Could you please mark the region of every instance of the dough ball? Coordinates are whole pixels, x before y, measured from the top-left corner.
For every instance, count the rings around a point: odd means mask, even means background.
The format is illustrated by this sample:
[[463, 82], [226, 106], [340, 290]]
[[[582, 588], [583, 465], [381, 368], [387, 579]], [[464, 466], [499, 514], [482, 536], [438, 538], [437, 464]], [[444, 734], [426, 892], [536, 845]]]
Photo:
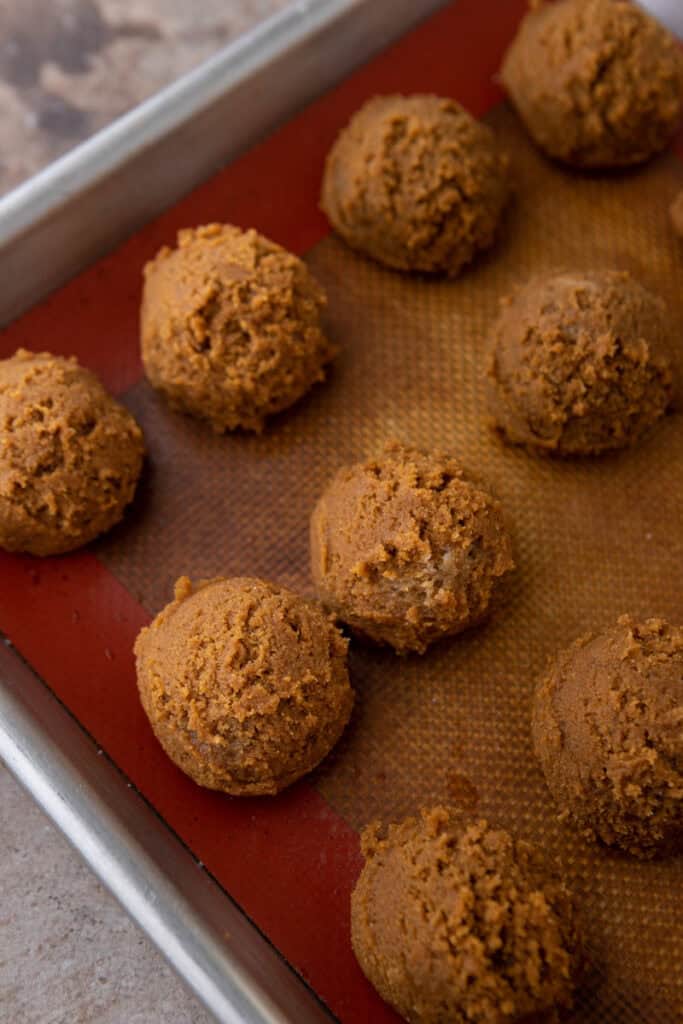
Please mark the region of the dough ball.
[[133, 497], [143, 463], [144, 449], [142, 432], [130, 413], [109, 395], [95, 375], [78, 365], [75, 358], [62, 358], [46, 353], [33, 353], [20, 349], [11, 357], [0, 361], [0, 548], [43, 556], [65, 553], [86, 544], [118, 522]]
[[321, 206], [335, 229], [351, 247], [388, 266], [401, 270], [445, 273], [454, 278], [478, 253], [491, 245], [508, 196], [507, 159], [499, 153], [492, 130], [470, 116], [457, 102], [428, 95], [391, 95], [372, 98], [356, 113], [338, 137], [327, 159], [323, 181]]
[[142, 359], [150, 383], [164, 394], [174, 408], [208, 420], [216, 432], [241, 428], [259, 431], [266, 417], [288, 408], [324, 376], [323, 367], [335, 353], [320, 327], [320, 314], [327, 301], [324, 293], [301, 260], [253, 230], [245, 231], [229, 225], [212, 224], [179, 231], [177, 249], [163, 248], [146, 267], [141, 316]]
[[142, 704], [157, 738], [170, 758], [199, 785], [237, 795], [275, 794], [317, 766], [337, 742], [350, 718], [353, 701], [346, 665], [347, 643], [319, 606], [265, 580], [244, 578], [216, 579], [193, 584], [184, 576], [176, 583], [175, 598], [140, 634], [135, 644], [138, 684]]
[[430, 643], [481, 622], [502, 577], [513, 568], [510, 540], [504, 526], [499, 504], [477, 485], [468, 481], [459, 463], [444, 453], [430, 454], [390, 441], [380, 458], [341, 469], [318, 501], [311, 518], [311, 571], [322, 602], [358, 633], [378, 643], [390, 644], [398, 653], [423, 652]]
[[626, 615], [603, 634], [585, 636], [558, 656], [535, 692], [532, 716], [533, 743], [550, 790], [560, 810], [590, 836], [641, 858], [667, 851], [683, 841], [683, 629], [653, 618], [640, 625]]
[[634, 444], [665, 412], [673, 399], [673, 375], [669, 357], [669, 325], [664, 305], [626, 273], [612, 271], [563, 273], [533, 279], [505, 301], [494, 331], [494, 345], [489, 370], [489, 404], [496, 426], [508, 441], [564, 455], [596, 454]]
[[681, 190], [673, 202], [670, 208], [670, 216], [673, 227], [677, 235], [683, 240], [683, 190]]
[[352, 944], [361, 968], [380, 995], [412, 1024], [513, 1024], [529, 1015], [571, 1005], [573, 983], [580, 961], [572, 900], [565, 886], [548, 870], [537, 850], [480, 820], [468, 825], [451, 819], [446, 809], [438, 808], [388, 828], [384, 837], [376, 824], [365, 830], [361, 841], [366, 862], [351, 899]]
[[557, 0], [551, 3], [542, 3], [526, 15], [505, 58], [501, 74], [502, 81], [535, 143], [551, 156], [578, 167], [607, 167], [637, 164], [665, 148], [676, 134], [683, 106], [683, 62], [676, 39], [665, 28], [629, 0]]

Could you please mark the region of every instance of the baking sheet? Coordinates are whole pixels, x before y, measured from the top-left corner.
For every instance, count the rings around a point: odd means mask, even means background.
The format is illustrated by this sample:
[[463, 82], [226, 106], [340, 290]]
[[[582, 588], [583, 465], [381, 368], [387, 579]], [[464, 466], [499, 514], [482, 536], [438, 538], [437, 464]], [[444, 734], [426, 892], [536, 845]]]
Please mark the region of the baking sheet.
[[[372, 816], [397, 817], [427, 802], [456, 800], [536, 840], [561, 856], [582, 904], [593, 969], [578, 999], [575, 1021], [676, 1021], [683, 1008], [681, 860], [643, 865], [585, 846], [557, 825], [529, 750], [527, 697], [547, 655], [587, 628], [603, 626], [623, 611], [680, 618], [683, 429], [676, 413], [636, 450], [587, 463], [541, 460], [499, 446], [485, 430], [481, 370], [485, 337], [500, 296], [513, 281], [542, 266], [627, 266], [669, 299], [679, 327], [683, 261], [666, 222], [667, 201], [683, 183], [683, 164], [671, 153], [632, 174], [574, 176], [546, 163], [531, 149], [491, 78], [523, 5], [515, 0], [497, 6], [495, 23], [487, 6], [463, 0], [429, 22], [3, 334], [3, 354], [20, 345], [76, 353], [122, 395], [146, 429], [151, 458], [139, 497], [128, 521], [85, 553], [46, 562], [4, 555], [0, 559], [0, 625], [104, 747], [343, 1021], [395, 1019], [363, 980], [348, 946], [348, 895], [360, 864], [356, 829]], [[350, 663], [360, 700], [350, 730], [316, 775], [276, 799], [238, 801], [198, 790], [168, 762], [155, 743], [137, 701], [130, 648], [138, 628], [167, 600], [176, 575], [261, 574], [307, 591], [307, 514], [336, 466], [376, 450], [387, 436], [453, 449], [500, 496], [509, 512], [519, 568], [507, 606], [491, 624], [425, 655], [404, 660], [354, 644]], [[330, 294], [329, 327], [344, 349], [328, 383], [273, 423], [262, 437], [214, 437], [200, 425], [170, 413], [140, 379], [136, 328], [140, 266], [180, 226], [217, 219], [255, 226], [306, 257]], [[375, 91], [432, 91], [455, 96], [475, 113], [487, 115], [512, 155], [517, 193], [497, 248], [457, 282], [433, 282], [391, 274], [352, 254], [330, 236], [316, 206], [323, 153], [350, 112]]]

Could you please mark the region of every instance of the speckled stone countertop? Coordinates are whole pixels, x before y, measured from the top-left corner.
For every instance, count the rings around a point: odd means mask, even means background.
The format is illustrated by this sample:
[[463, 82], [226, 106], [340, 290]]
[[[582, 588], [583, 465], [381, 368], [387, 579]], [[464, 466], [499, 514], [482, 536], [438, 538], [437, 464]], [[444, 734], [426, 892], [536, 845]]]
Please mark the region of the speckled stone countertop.
[[[85, 138], [216, 51], [237, 34], [287, 4], [287, 0], [55, 0], [0, 0], [0, 113], [2, 117], [2, 143], [0, 147], [0, 193], [4, 193]], [[148, 941], [1, 765], [0, 770], [0, 1023], [11, 1024], [208, 1024], [210, 1018]]]
[[2, 116], [2, 144], [0, 154], [0, 192], [5, 192], [127, 110], [201, 62], [228, 41], [263, 18], [286, 6], [289, 0], [147, 0], [0, 0], [0, 109]]

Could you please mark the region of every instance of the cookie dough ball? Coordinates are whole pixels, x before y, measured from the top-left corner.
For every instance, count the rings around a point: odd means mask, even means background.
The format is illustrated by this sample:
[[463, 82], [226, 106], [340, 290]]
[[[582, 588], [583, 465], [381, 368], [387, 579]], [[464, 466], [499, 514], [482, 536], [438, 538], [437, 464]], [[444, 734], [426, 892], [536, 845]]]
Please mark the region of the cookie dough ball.
[[204, 580], [193, 586], [185, 576], [176, 583], [175, 598], [138, 637], [135, 647], [139, 696], [157, 738], [173, 762], [200, 785], [235, 795], [275, 794], [317, 766], [339, 739], [350, 717], [353, 701], [346, 665], [347, 643], [317, 604], [305, 600], [286, 589], [258, 579], [245, 578]]
[[358, 633], [378, 643], [391, 645], [398, 653], [423, 652], [430, 643], [479, 623], [485, 616], [501, 578], [513, 568], [510, 540], [504, 525], [499, 504], [466, 477], [458, 461], [443, 453], [430, 454], [390, 441], [380, 458], [341, 469], [318, 501], [311, 518], [311, 571], [322, 602]]
[[507, 159], [499, 152], [491, 129], [471, 117], [457, 102], [429, 95], [391, 95], [372, 98], [355, 114], [339, 136], [327, 158], [322, 189], [321, 207], [338, 233], [353, 248], [389, 267], [401, 270], [444, 273], [454, 278], [478, 253], [491, 245], [508, 196]]
[[351, 899], [352, 944], [361, 968], [380, 995], [412, 1024], [511, 1024], [533, 1015], [572, 1005], [573, 981], [580, 963], [572, 900], [563, 883], [550, 872], [535, 849], [482, 821], [468, 825], [451, 819], [446, 809], [438, 808], [388, 828], [384, 837], [376, 824], [365, 830], [361, 843], [366, 862]]
[[683, 844], [683, 629], [653, 618], [640, 625], [626, 615], [612, 628], [601, 634], [585, 636], [559, 655], [535, 692], [532, 716], [533, 743], [551, 793], [564, 816], [571, 819], [590, 836], [644, 859]]
[[664, 305], [626, 273], [611, 271], [563, 273], [533, 279], [505, 301], [494, 331], [494, 346], [489, 368], [489, 406], [497, 428], [507, 441], [563, 455], [596, 454], [634, 444], [665, 413], [673, 398], [673, 375], [669, 357], [670, 348], [669, 325]]
[[613, 167], [640, 163], [666, 147], [676, 134], [683, 107], [683, 64], [677, 41], [665, 28], [629, 0], [558, 0], [538, 6], [526, 15], [504, 60], [501, 79], [535, 143], [551, 156], [578, 167]]
[[683, 190], [680, 191], [670, 208], [670, 219], [676, 233], [683, 241]]
[[325, 294], [301, 260], [253, 230], [244, 231], [230, 225], [214, 224], [180, 231], [176, 249], [163, 248], [146, 267], [141, 316], [142, 359], [149, 381], [179, 410], [206, 419], [217, 432], [240, 428], [259, 431], [266, 417], [288, 408], [324, 376], [323, 367], [336, 354], [320, 328], [320, 314], [326, 303]]
[[130, 413], [107, 393], [95, 375], [78, 365], [76, 359], [18, 350], [13, 356], [0, 362], [0, 548], [43, 556], [65, 553], [86, 544], [118, 522], [132, 499], [142, 467], [144, 452], [142, 432]]

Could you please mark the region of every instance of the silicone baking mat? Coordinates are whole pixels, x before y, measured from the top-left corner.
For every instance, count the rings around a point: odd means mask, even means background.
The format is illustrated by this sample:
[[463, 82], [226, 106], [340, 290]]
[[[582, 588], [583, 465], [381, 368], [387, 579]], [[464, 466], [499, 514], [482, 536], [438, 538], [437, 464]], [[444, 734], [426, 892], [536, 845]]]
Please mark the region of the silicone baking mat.
[[[486, 429], [482, 372], [487, 336], [501, 294], [533, 271], [551, 267], [617, 266], [631, 269], [669, 301], [680, 338], [683, 255], [667, 224], [666, 206], [683, 182], [683, 165], [673, 152], [632, 173], [576, 175], [545, 161], [530, 145], [496, 85], [495, 72], [522, 10], [519, 0], [462, 0], [438, 14], [4, 332], [0, 355], [19, 347], [75, 354], [100, 375], [134, 412], [145, 430], [150, 457], [137, 499], [124, 524], [82, 553], [46, 561], [0, 554], [0, 627], [150, 802], [344, 1022], [395, 1020], [356, 967], [349, 943], [349, 893], [361, 865], [357, 829], [374, 817], [393, 819], [435, 802], [454, 802], [527, 836], [561, 858], [580, 905], [592, 968], [576, 998], [575, 1022], [683, 1021], [683, 860], [641, 864], [589, 845], [558, 824], [530, 751], [528, 721], [531, 689], [548, 656], [584, 630], [610, 624], [622, 611], [683, 619], [683, 417], [674, 412], [636, 450], [588, 461], [553, 461], [502, 447]], [[404, 658], [353, 643], [349, 659], [358, 700], [352, 722], [340, 745], [316, 773], [277, 798], [232, 799], [196, 788], [166, 758], [152, 736], [137, 699], [131, 647], [138, 629], [168, 600], [177, 575], [260, 574], [309, 593], [307, 519], [317, 495], [339, 465], [377, 451], [388, 437], [451, 450], [503, 500], [513, 532], [518, 570], [506, 605], [489, 624], [420, 656]], [[218, 219], [255, 227], [305, 257], [329, 294], [328, 329], [343, 349], [327, 381], [258, 436], [220, 436], [166, 408], [141, 377], [137, 330], [142, 264], [180, 228]], [[390, 273], [352, 253], [331, 235], [316, 206], [324, 154], [349, 115], [370, 95], [388, 91], [429, 91], [455, 97], [477, 116], [487, 116], [512, 158], [515, 195], [496, 247], [454, 283]]]

